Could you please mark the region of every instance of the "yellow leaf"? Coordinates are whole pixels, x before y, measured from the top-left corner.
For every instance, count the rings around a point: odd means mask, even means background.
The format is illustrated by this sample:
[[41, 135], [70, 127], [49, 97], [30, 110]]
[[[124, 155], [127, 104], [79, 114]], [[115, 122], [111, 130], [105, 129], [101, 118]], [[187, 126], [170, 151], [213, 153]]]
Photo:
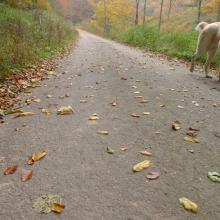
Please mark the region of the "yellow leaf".
[[152, 113], [148, 112], [143, 112], [144, 115], [150, 115]]
[[139, 172], [149, 167], [150, 165], [150, 161], [149, 160], [145, 160], [133, 166], [133, 171], [135, 172]]
[[41, 110], [42, 112], [43, 113], [47, 115], [51, 115], [53, 113], [51, 112], [47, 109], [43, 109]]
[[109, 132], [104, 130], [100, 130], [99, 129], [98, 134], [104, 135], [108, 135], [109, 133]]
[[121, 147], [121, 149], [120, 147], [121, 151], [127, 151], [129, 149], [126, 147]]
[[145, 156], [151, 156], [152, 154], [152, 153], [145, 150], [141, 151], [139, 151], [139, 153]]
[[194, 213], [197, 213], [198, 211], [198, 205], [195, 203], [184, 197], [183, 197], [179, 199], [180, 204], [182, 204], [184, 208], [188, 211], [190, 211]]
[[15, 118], [19, 117], [30, 116], [34, 115], [34, 113], [30, 112], [22, 112], [20, 113], [15, 116]]
[[133, 117], [140, 118], [140, 115], [136, 113], [132, 113], [131, 116]]
[[181, 125], [180, 127], [181, 123], [179, 121], [175, 121], [172, 125], [172, 129], [176, 131], [181, 129]]
[[40, 151], [42, 152], [37, 152], [31, 155], [33, 156], [29, 157], [28, 162], [29, 165], [33, 165], [35, 161], [38, 161], [42, 159], [47, 155], [46, 151]]
[[99, 117], [97, 116], [92, 116], [88, 119], [91, 120], [99, 120]]
[[66, 115], [74, 113], [74, 111], [72, 107], [70, 106], [66, 106], [68, 107], [61, 107], [61, 108], [57, 110], [57, 114], [60, 115]]
[[65, 208], [65, 205], [58, 203], [53, 203], [51, 207], [51, 210], [56, 213], [58, 213], [58, 214], [63, 212]]
[[187, 136], [183, 138], [185, 139], [184, 140], [188, 142], [195, 143], [199, 143], [198, 139], [197, 139], [193, 137]]

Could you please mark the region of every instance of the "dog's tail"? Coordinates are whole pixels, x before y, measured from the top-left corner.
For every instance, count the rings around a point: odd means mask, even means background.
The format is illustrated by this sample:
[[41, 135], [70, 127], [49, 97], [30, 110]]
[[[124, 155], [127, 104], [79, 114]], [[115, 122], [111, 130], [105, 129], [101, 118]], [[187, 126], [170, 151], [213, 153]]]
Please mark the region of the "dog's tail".
[[203, 30], [208, 24], [207, 22], [201, 22], [196, 26], [195, 30], [201, 33]]

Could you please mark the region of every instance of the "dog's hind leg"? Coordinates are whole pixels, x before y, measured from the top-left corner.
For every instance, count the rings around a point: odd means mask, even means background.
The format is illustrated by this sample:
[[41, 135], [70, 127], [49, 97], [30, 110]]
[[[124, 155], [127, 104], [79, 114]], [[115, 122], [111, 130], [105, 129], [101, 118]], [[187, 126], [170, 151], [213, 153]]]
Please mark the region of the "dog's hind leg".
[[217, 49], [218, 48], [213, 48], [207, 52], [207, 59], [204, 67], [206, 78], [212, 78], [212, 77], [208, 75], [211, 63], [212, 60], [216, 53]]
[[201, 55], [198, 50], [197, 50], [195, 54], [193, 56], [191, 60], [191, 63], [190, 72], [193, 72], [195, 67], [195, 62]]

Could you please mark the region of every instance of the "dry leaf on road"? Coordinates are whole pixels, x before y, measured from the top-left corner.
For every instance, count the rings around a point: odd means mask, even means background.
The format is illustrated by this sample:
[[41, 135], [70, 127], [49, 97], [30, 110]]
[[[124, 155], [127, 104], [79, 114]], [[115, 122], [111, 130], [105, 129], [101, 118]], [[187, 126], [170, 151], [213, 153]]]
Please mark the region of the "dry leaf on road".
[[32, 165], [35, 164], [33, 163], [42, 159], [47, 155], [46, 151], [42, 151], [40, 152], [34, 153], [30, 158], [29, 156], [28, 163], [30, 165]]
[[190, 211], [194, 213], [197, 213], [198, 211], [198, 205], [195, 203], [184, 197], [183, 197], [179, 199], [180, 204], [182, 204], [184, 208], [188, 211]]
[[7, 167], [5, 171], [4, 170], [4, 175], [7, 175], [15, 173], [18, 167], [18, 165], [15, 165]]
[[220, 174], [217, 172], [208, 172], [208, 178], [214, 182], [219, 182], [220, 184]]
[[149, 160], [145, 160], [133, 166], [133, 171], [135, 172], [139, 172], [149, 167], [151, 163], [150, 162]]
[[172, 124], [172, 129], [176, 131], [181, 129], [181, 125], [180, 127], [181, 124], [178, 120], [176, 121]]
[[21, 178], [22, 182], [25, 182], [31, 179], [33, 174], [33, 171], [29, 170], [24, 170], [23, 168]]
[[108, 146], [106, 150], [106, 152], [110, 154], [114, 154], [114, 150]]
[[145, 156], [151, 156], [152, 154], [153, 153], [146, 151], [148, 150], [142, 150], [144, 151], [139, 151], [139, 153]]
[[73, 108], [71, 106], [67, 106], [67, 107], [64, 106], [62, 107], [61, 108], [57, 110], [57, 114], [60, 115], [64, 115], [73, 114], [74, 112]]
[[32, 112], [22, 112], [18, 114], [14, 117], [16, 118], [20, 117], [31, 116], [35, 114]]
[[132, 113], [131, 116], [133, 117], [140, 118], [141, 116], [137, 113]]
[[53, 203], [51, 207], [51, 211], [52, 211], [59, 214], [63, 212], [65, 208], [65, 205], [58, 203]]
[[199, 140], [193, 137], [187, 136], [183, 138], [185, 139], [184, 140], [188, 142], [195, 143], [199, 143]]
[[160, 173], [158, 172], [152, 172], [148, 173], [149, 174], [145, 177], [149, 180], [154, 180], [159, 178], [160, 177]]
[[97, 116], [92, 116], [88, 119], [91, 120], [99, 120], [99, 117]]
[[100, 130], [99, 129], [98, 134], [104, 135], [108, 135], [109, 133], [109, 132], [104, 130]]
[[148, 112], [143, 112], [143, 115], [150, 115], [152, 113]]

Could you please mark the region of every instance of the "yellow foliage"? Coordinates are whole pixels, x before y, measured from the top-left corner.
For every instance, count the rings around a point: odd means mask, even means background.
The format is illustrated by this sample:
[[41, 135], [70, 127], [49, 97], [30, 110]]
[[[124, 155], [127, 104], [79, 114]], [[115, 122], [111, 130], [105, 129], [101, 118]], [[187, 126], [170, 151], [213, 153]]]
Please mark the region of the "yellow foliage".
[[[133, 4], [131, 0], [110, 0], [106, 1], [106, 11], [107, 21], [110, 28], [113, 28], [117, 30], [123, 29], [130, 25], [132, 23], [134, 14], [134, 8]], [[95, 9], [95, 17], [98, 24], [98, 25], [103, 27], [104, 25], [104, 5], [103, 1], [102, 1], [98, 3]]]
[[220, 0], [210, 0], [205, 4], [204, 9], [204, 11], [209, 13], [210, 12], [216, 12], [218, 9], [220, 5]]

